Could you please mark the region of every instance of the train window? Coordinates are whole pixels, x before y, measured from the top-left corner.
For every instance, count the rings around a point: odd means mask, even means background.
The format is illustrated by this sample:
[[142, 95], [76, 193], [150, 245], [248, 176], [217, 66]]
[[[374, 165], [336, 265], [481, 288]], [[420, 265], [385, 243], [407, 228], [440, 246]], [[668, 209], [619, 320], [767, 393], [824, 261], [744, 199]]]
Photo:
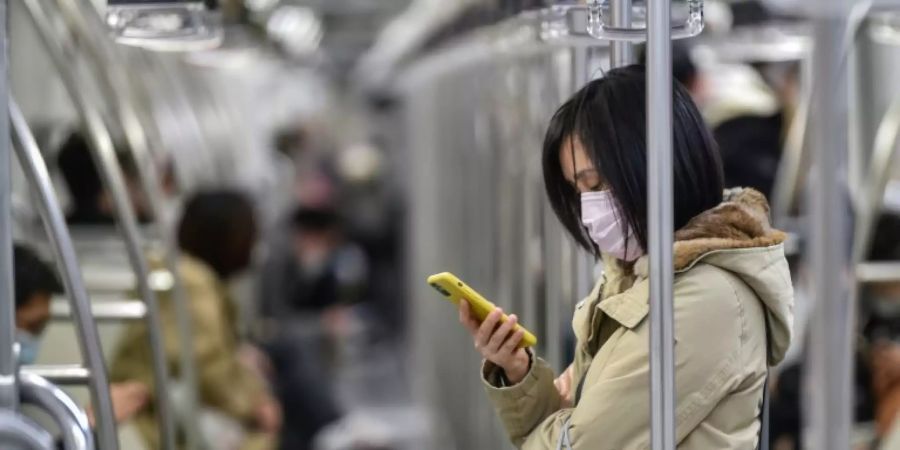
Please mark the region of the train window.
[[223, 35], [222, 21], [215, 0], [207, 2], [192, 0], [109, 0], [106, 13], [106, 22], [116, 41], [122, 44], [142, 47], [158, 51], [191, 51], [215, 48], [221, 44]]

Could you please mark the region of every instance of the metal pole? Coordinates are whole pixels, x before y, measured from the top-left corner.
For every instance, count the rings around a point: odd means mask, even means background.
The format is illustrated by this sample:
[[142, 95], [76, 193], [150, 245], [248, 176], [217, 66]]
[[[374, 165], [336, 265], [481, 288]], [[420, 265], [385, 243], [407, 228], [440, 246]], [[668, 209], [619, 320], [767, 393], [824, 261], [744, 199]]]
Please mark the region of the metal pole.
[[155, 404], [159, 415], [161, 439], [164, 449], [175, 449], [175, 426], [171, 403], [166, 387], [169, 381], [168, 366], [158, 300], [149, 283], [149, 268], [142, 251], [143, 245], [134, 210], [128, 196], [123, 175], [116, 156], [112, 141], [99, 116], [92, 114], [88, 117], [83, 117], [86, 126], [95, 140], [92, 154], [105, 185], [112, 196], [118, 225], [123, 235], [129, 260], [135, 272], [140, 296], [147, 304], [147, 325], [153, 361]]
[[38, 208], [47, 232], [71, 306], [81, 351], [91, 375], [89, 386], [98, 424], [97, 439], [100, 446], [104, 450], [118, 448], [116, 424], [110, 394], [108, 376], [96, 323], [92, 313], [90, 299], [83, 282], [73, 244], [61, 209], [52, 186], [48, 172], [37, 145], [24, 117], [14, 101], [9, 102], [9, 111], [18, 159], [31, 188], [38, 200]]
[[[632, 0], [610, 0], [610, 12], [612, 20], [612, 25], [617, 28], [630, 28], [632, 19]], [[610, 66], [612, 68], [626, 66], [634, 62], [634, 56], [633, 45], [626, 41], [611, 41]]]
[[[11, 158], [8, 117], [5, 108], [0, 114], [0, 406], [16, 410], [18, 406], [17, 375], [16, 376], [17, 363], [13, 348], [15, 341], [15, 313], [13, 264], [12, 259], [12, 226], [11, 215], [12, 207]], [[0, 102], [6, 102], [8, 98], [8, 78], [7, 1], [0, 3]]]
[[648, 204], [648, 248], [650, 268], [650, 331], [651, 442], [653, 450], [666, 450], [675, 449], [675, 434], [674, 411], [675, 407], [674, 362], [673, 271], [673, 175], [672, 152], [673, 141], [672, 102], [672, 71], [670, 31], [670, 0], [648, 0], [647, 21], [647, 80]]
[[11, 448], [15, 449], [42, 450], [53, 450], [56, 448], [53, 437], [48, 431], [41, 427], [32, 420], [18, 414], [14, 411], [0, 408], [0, 443], [4, 444], [4, 449]]
[[86, 415], [64, 391], [41, 377], [32, 373], [21, 373], [20, 377], [22, 402], [39, 407], [51, 417], [60, 430], [62, 443], [66, 450], [95, 450], [94, 437]]
[[812, 298], [816, 300], [810, 325], [809, 367], [806, 384], [810, 394], [806, 400], [806, 449], [849, 449], [852, 419], [853, 337], [854, 309], [848, 282], [850, 272], [848, 243], [852, 240], [849, 218], [851, 214], [847, 184], [848, 122], [848, 87], [845, 67], [840, 60], [840, 51], [847, 20], [843, 0], [830, 0], [819, 3], [813, 22], [813, 71], [816, 75], [810, 109], [811, 121], [811, 146], [815, 187], [810, 191], [811, 209], [811, 236], [810, 253]]
[[175, 449], [175, 424], [169, 397], [165, 387], [169, 382], [167, 361], [162, 333], [162, 325], [157, 297], [149, 284], [149, 268], [143, 254], [143, 245], [135, 214], [128, 195], [123, 175], [115, 151], [112, 139], [101, 114], [90, 101], [70, 65], [64, 45], [68, 43], [57, 40], [52, 23], [40, 0], [23, 0], [49, 54], [79, 114], [91, 145], [91, 152], [101, 177], [102, 182], [112, 196], [116, 223], [124, 241], [130, 264], [135, 274], [139, 295], [147, 304], [146, 320], [150, 345], [155, 384], [155, 405], [160, 426], [160, 439], [163, 450]]
[[[182, 342], [193, 343], [193, 330], [189, 299], [183, 285], [178, 266], [180, 253], [172, 231], [164, 221], [164, 195], [158, 171], [149, 148], [150, 142], [134, 106], [134, 96], [122, 61], [118, 61], [115, 44], [108, 39], [105, 24], [95, 12], [90, 1], [85, 0], [80, 2], [62, 1], [58, 3], [64, 10], [75, 29], [83, 35], [88, 43], [87, 49], [93, 59], [95, 72], [103, 81], [102, 85], [110, 99], [135, 161], [138, 174], [160, 237], [163, 242], [164, 264], [172, 275], [174, 283], [171, 292], [175, 308], [177, 329]], [[186, 437], [187, 448], [197, 450], [202, 447], [199, 431], [197, 397], [197, 380], [193, 345], [182, 345], [180, 349], [180, 377], [185, 387], [180, 400], [186, 406], [185, 417], [180, 417]]]

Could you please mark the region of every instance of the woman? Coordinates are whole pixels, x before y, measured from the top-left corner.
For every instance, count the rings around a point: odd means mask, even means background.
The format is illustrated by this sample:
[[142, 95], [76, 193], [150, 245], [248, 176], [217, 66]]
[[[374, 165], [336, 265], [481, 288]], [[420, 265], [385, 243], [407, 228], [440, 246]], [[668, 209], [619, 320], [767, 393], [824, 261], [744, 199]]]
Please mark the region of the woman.
[[[220, 430], [210, 444], [211, 448], [273, 449], [280, 426], [280, 408], [259, 372], [241, 359], [245, 349], [238, 335], [236, 306], [228, 296], [226, 281], [249, 267], [256, 236], [252, 205], [242, 194], [229, 191], [214, 191], [197, 194], [187, 201], [178, 230], [178, 242], [183, 253], [179, 268], [190, 305], [193, 328], [194, 353], [198, 374], [199, 402], [203, 412], [201, 426], [215, 416], [221, 425], [228, 424], [230, 429]], [[153, 388], [153, 382], [146, 325], [142, 322], [131, 325], [118, 349], [111, 371], [114, 380], [138, 379]], [[181, 340], [176, 327], [176, 312], [171, 296], [163, 295], [160, 300], [166, 355], [172, 376], [179, 376]], [[152, 400], [158, 394], [152, 389], [150, 408], [136, 418], [137, 425], [151, 449], [159, 448], [157, 424]]]
[[[545, 187], [558, 218], [579, 244], [603, 260], [605, 272], [588, 298], [577, 305], [572, 325], [578, 340], [575, 361], [556, 381], [548, 364], [528, 351], [516, 348], [522, 332], [511, 332], [517, 318], [498, 325], [499, 310], [493, 312], [479, 325], [464, 302], [460, 305], [460, 319], [474, 337], [476, 347], [484, 357], [483, 377], [486, 389], [514, 444], [523, 449], [628, 449], [649, 447], [649, 354], [647, 227], [645, 76], [643, 68], [634, 66], [610, 71], [604, 78], [589, 83], [559, 109], [551, 121], [544, 143], [543, 160]], [[768, 366], [780, 362], [789, 344], [793, 291], [782, 245], [784, 234], [769, 227], [765, 197], [753, 190], [733, 190], [723, 195], [721, 163], [714, 143], [687, 91], [679, 85], [674, 87], [674, 271], [676, 438], [680, 449], [756, 448], [760, 428], [759, 413]]]

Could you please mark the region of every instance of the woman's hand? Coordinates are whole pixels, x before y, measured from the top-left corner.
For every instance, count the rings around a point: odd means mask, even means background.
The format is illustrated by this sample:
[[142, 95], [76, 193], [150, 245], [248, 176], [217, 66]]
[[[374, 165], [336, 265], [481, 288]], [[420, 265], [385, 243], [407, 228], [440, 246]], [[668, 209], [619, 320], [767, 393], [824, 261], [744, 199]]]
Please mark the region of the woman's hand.
[[480, 323], [472, 313], [469, 303], [462, 300], [459, 304], [459, 320], [467, 328], [474, 338], [475, 347], [486, 360], [490, 361], [503, 369], [509, 382], [516, 385], [527, 375], [530, 364], [530, 357], [526, 350], [518, 347], [525, 334], [521, 328], [514, 332], [518, 317], [511, 314], [506, 322], [500, 323], [502, 311], [499, 307], [493, 311]]
[[570, 365], [559, 377], [554, 380], [554, 384], [558, 391], [561, 399], [561, 408], [567, 408], [572, 407], [574, 403], [570, 400], [571, 394], [572, 374], [574, 366]]
[[267, 395], [257, 405], [255, 412], [255, 419], [257, 427], [265, 433], [274, 434], [280, 431], [282, 424], [282, 411], [279, 402], [273, 397]]
[[[149, 390], [143, 383], [131, 381], [132, 382], [114, 383], [110, 385], [110, 392], [115, 419], [117, 423], [123, 423], [129, 420], [136, 414], [142, 410], [149, 402]], [[87, 409], [88, 420], [91, 427], [95, 426], [95, 417], [93, 409], [89, 406]]]

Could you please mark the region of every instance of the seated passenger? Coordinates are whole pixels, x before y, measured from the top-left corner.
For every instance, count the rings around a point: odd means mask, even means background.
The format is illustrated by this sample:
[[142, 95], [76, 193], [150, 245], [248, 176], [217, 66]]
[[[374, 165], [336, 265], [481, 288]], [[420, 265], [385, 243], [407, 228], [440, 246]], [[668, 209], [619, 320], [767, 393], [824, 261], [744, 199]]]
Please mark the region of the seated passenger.
[[[242, 342], [237, 329], [237, 310], [229, 295], [226, 282], [249, 266], [256, 237], [256, 228], [252, 205], [242, 194], [229, 191], [215, 191], [196, 194], [186, 202], [178, 230], [178, 243], [183, 253], [179, 268], [190, 306], [193, 323], [193, 343], [198, 375], [199, 401], [204, 418], [216, 417], [234, 425], [215, 439], [208, 439], [211, 448], [275, 449], [275, 437], [280, 427], [280, 406], [270, 393], [266, 382], [258, 371], [241, 361]], [[139, 379], [151, 386], [151, 407], [135, 419], [151, 450], [159, 448], [157, 423], [152, 401], [158, 394], [154, 386], [146, 324], [135, 323], [129, 327], [115, 357], [112, 368], [112, 379]], [[180, 370], [180, 347], [186, 343], [180, 341], [176, 323], [175, 307], [170, 295], [160, 295], [160, 301], [166, 354], [171, 374], [177, 378]], [[235, 443], [224, 443], [225, 435], [236, 430]]]
[[[80, 133], [75, 132], [71, 134], [61, 148], [57, 157], [57, 163], [70, 194], [72, 204], [66, 220], [72, 224], [95, 225], [110, 224], [114, 223], [114, 203], [111, 194], [105, 187], [90, 151], [88, 144]], [[149, 220], [148, 211], [133, 163], [121, 154], [119, 158], [132, 205], [139, 221], [143, 223]]]
[[[21, 366], [35, 363], [39, 351], [41, 336], [50, 318], [50, 309], [51, 297], [55, 294], [63, 294], [63, 289], [53, 270], [27, 247], [17, 244], [14, 249], [14, 267], [16, 340], [19, 345], [18, 361]], [[115, 417], [118, 422], [126, 422], [145, 406], [148, 398], [146, 386], [139, 382], [128, 381], [114, 384], [110, 387]], [[93, 427], [95, 417], [88, 408], [88, 417]]]

